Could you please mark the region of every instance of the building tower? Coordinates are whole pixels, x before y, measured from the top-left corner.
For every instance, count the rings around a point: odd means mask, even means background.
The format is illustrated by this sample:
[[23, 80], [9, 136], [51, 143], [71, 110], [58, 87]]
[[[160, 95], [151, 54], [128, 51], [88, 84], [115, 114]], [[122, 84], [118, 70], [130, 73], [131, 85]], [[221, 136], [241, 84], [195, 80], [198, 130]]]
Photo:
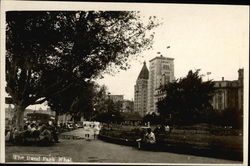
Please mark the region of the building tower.
[[146, 114], [147, 110], [147, 94], [148, 84], [149, 72], [147, 67], [146, 65], [146, 61], [145, 63], [144, 61], [143, 66], [137, 79], [136, 84], [134, 87], [134, 111], [139, 113], [142, 117], [143, 116]]
[[242, 111], [243, 111], [243, 88], [244, 84], [243, 86], [244, 80], [243, 82], [244, 76], [244, 69], [242, 68], [243, 69], [239, 69], [238, 72], [238, 109]]
[[149, 61], [150, 63], [149, 71], [148, 90], [148, 98], [147, 109], [147, 113], [151, 114], [152, 112], [157, 113], [157, 101], [159, 100], [158, 97], [162, 97], [162, 95], [159, 96], [158, 93], [158, 89], [159, 89], [161, 85], [167, 84], [169, 82], [173, 82], [174, 80], [174, 60], [173, 58], [163, 57], [162, 55], [160, 56], [158, 58], [158, 56]]

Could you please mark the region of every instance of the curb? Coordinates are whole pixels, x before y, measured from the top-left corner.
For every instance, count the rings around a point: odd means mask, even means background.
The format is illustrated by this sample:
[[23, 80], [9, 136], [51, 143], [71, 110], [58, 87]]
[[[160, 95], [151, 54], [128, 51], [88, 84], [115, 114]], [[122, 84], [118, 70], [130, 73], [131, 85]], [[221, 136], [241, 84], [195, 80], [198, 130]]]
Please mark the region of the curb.
[[69, 139], [67, 140], [71, 139], [73, 140], [86, 139], [84, 138], [79, 136], [67, 135], [60, 135], [60, 137], [59, 135], [60, 139]]
[[124, 139], [116, 138], [103, 135], [99, 134], [98, 137], [98, 139], [103, 140], [103, 141], [117, 144], [129, 146], [136, 146], [136, 142], [132, 140]]

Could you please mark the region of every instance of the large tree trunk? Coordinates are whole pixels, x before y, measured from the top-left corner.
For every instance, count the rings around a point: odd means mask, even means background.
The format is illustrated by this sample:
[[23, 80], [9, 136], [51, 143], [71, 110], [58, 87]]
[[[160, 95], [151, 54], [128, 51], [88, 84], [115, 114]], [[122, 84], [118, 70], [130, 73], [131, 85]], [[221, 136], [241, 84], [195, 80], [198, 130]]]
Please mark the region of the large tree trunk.
[[13, 123], [14, 127], [18, 129], [19, 130], [21, 130], [23, 128], [24, 124], [23, 122], [24, 118], [24, 112], [26, 107], [17, 105], [16, 104], [14, 109], [15, 109], [13, 120]]

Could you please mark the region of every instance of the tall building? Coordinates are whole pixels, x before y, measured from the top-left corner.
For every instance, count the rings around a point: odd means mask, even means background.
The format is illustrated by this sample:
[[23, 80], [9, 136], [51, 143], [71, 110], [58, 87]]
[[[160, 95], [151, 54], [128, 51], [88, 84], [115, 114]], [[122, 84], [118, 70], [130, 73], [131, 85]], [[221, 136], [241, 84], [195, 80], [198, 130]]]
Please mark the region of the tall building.
[[149, 72], [146, 65], [146, 63], [145, 61], [138, 77], [136, 81], [136, 85], [134, 87], [134, 111], [138, 113], [142, 116], [144, 116], [146, 114], [147, 110], [147, 96], [148, 84]]
[[167, 84], [169, 82], [173, 82], [175, 78], [174, 77], [174, 60], [173, 58], [163, 57], [162, 55], [160, 56], [158, 58], [158, 56], [149, 61], [150, 63], [149, 71], [148, 90], [148, 94], [147, 112], [151, 114], [152, 112], [157, 113], [157, 105], [156, 105], [159, 98], [162, 98], [162, 95], [159, 95], [159, 88], [163, 85]]

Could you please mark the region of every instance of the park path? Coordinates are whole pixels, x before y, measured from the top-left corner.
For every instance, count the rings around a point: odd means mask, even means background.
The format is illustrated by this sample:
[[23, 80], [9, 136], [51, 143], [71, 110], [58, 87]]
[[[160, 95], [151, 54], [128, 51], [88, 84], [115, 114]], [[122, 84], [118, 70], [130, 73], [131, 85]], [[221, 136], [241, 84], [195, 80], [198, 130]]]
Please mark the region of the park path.
[[[234, 164], [238, 164], [242, 162], [228, 160], [205, 157], [196, 156], [184, 154], [180, 154], [165, 152], [159, 152], [145, 151], [139, 150], [133, 147], [120, 145], [104, 142], [100, 140], [88, 139], [78, 139], [74, 140], [70, 139], [61, 139], [60, 142], [52, 146], [47, 147], [27, 146], [6, 146], [6, 162], [18, 162], [13, 159], [13, 154], [31, 154], [42, 155], [46, 154], [52, 156], [63, 156], [72, 159], [72, 162], [76, 162], [113, 163], [176, 163], [181, 163], [220, 164], [227, 164], [231, 163]], [[75, 134], [79, 135], [83, 131], [80, 129], [70, 132], [70, 134]]]
[[81, 128], [67, 132], [61, 134], [60, 137], [63, 138], [72, 138], [72, 137], [81, 139], [84, 138], [90, 139], [94, 139], [94, 133], [93, 129], [88, 128], [90, 129], [88, 129]]
[[206, 157], [202, 157], [190, 155], [179, 154], [164, 152], [138, 151], [136, 148], [109, 143], [98, 140], [92, 140], [88, 141], [84, 139], [77, 140], [61, 140], [61, 142], [52, 146], [47, 147], [25, 146], [6, 146], [6, 162], [18, 162], [13, 159], [13, 154], [33, 154], [40, 155], [48, 154], [51, 156], [61, 156], [71, 158], [73, 162], [84, 162], [107, 163], [196, 163], [219, 164], [240, 163], [242, 162], [228, 160], [218, 159]]

